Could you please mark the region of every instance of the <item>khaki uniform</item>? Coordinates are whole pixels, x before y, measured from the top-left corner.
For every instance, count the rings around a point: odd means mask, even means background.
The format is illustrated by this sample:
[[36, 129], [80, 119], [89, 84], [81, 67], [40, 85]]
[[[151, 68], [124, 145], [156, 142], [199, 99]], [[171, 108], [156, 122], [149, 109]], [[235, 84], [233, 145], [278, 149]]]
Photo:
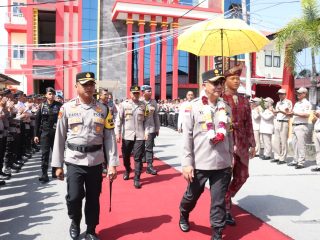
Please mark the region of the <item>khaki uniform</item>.
[[[139, 101], [136, 103], [131, 100], [126, 100], [120, 104], [120, 106], [117, 117], [115, 131], [118, 136], [122, 136], [122, 153], [124, 161], [124, 165], [126, 170], [126, 174], [129, 174], [131, 171], [130, 156], [132, 152], [134, 157], [135, 165], [135, 175], [134, 182], [139, 181], [142, 169], [142, 160], [145, 150], [145, 129], [151, 130], [150, 122], [147, 123], [145, 120], [146, 114], [146, 106], [143, 101]], [[127, 180], [127, 179], [124, 174], [124, 179]]]
[[[273, 148], [274, 154], [274, 158], [279, 160], [281, 162], [286, 161], [287, 152], [288, 150], [288, 146], [287, 142], [288, 140], [289, 122], [290, 118], [286, 115], [282, 113], [277, 113], [276, 116], [274, 135], [274, 144]], [[277, 102], [275, 110], [277, 111], [281, 111], [285, 112], [287, 108], [290, 113], [292, 110], [292, 103], [289, 99], [285, 99]]]
[[314, 125], [315, 139], [316, 158], [316, 161], [317, 167], [320, 167], [320, 119], [318, 118]]
[[[64, 161], [72, 164], [84, 166], [95, 166], [100, 164], [107, 160], [110, 166], [118, 166], [119, 162], [115, 137], [113, 129], [106, 129], [105, 126], [107, 110], [105, 106], [94, 100], [90, 105], [82, 104], [78, 98], [70, 101], [62, 106], [59, 113], [52, 156], [52, 167], [62, 167]], [[86, 147], [101, 146], [96, 151], [86, 152]], [[102, 145], [104, 144], [106, 151], [106, 160], [104, 155]], [[84, 151], [73, 150], [78, 147], [81, 150], [82, 146]], [[67, 146], [65, 156], [64, 155], [66, 140], [67, 142]], [[72, 145], [74, 147], [69, 147], [68, 145]]]
[[262, 154], [266, 157], [270, 158], [272, 153], [272, 145], [271, 143], [272, 135], [274, 131], [274, 116], [273, 112], [269, 109], [265, 109], [265, 110], [260, 112], [261, 119], [260, 122], [260, 134], [262, 137], [263, 144], [264, 148], [264, 153]]
[[[292, 137], [292, 142], [294, 153], [294, 158], [293, 163], [296, 163], [303, 166], [305, 162], [305, 154], [306, 156], [305, 149], [306, 139], [308, 132], [308, 118], [304, 118], [293, 115], [293, 119], [292, 124], [293, 128]], [[302, 100], [295, 103], [293, 110], [294, 113], [310, 113], [312, 107], [310, 103], [306, 98], [302, 99]]]
[[260, 111], [262, 111], [261, 107], [260, 106], [256, 106], [258, 107], [254, 107], [251, 111], [252, 121], [253, 130], [254, 134], [254, 137], [256, 145], [255, 149], [256, 155], [260, 155], [260, 147], [261, 149], [260, 142], [260, 122], [261, 118], [260, 115]]
[[[191, 108], [186, 110], [184, 114], [185, 116], [183, 123], [183, 136], [184, 144], [182, 162], [182, 167], [193, 166], [194, 170], [194, 180], [188, 184], [187, 190], [184, 194], [180, 203], [180, 214], [188, 218], [189, 214], [194, 208], [205, 187], [205, 183], [209, 180], [211, 192], [210, 221], [212, 229], [225, 227], [226, 212], [225, 197], [230, 182], [232, 170], [231, 170], [233, 154], [233, 136], [230, 130], [231, 116], [231, 109], [225, 104], [228, 120], [226, 126], [226, 133], [223, 141], [214, 145], [211, 141], [208, 135], [208, 125], [205, 121], [209, 119], [206, 112], [204, 115], [205, 109], [200, 97], [191, 102]], [[217, 120], [219, 116], [217, 106], [211, 106], [211, 116], [216, 132], [219, 121]]]

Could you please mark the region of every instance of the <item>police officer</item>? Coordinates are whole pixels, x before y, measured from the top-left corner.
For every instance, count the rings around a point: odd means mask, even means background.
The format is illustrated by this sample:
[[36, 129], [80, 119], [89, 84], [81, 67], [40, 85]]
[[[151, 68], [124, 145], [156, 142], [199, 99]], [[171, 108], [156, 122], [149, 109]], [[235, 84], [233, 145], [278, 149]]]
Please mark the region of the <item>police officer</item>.
[[187, 111], [187, 113], [190, 106], [190, 104], [193, 99], [194, 99], [194, 95], [193, 91], [188, 91], [186, 95], [186, 97], [187, 101], [185, 101], [180, 105], [178, 119], [177, 128], [179, 133], [183, 132], [182, 131], [182, 128], [184, 116], [186, 109]]
[[261, 106], [260, 105], [261, 99], [256, 97], [250, 101], [251, 109], [252, 123], [254, 135], [255, 143], [256, 141], [256, 146], [255, 150], [256, 152], [256, 156], [259, 156], [260, 154], [260, 120], [261, 122], [260, 112], [263, 110]]
[[146, 135], [147, 133], [148, 137], [145, 143], [145, 159], [147, 163], [147, 166], [146, 173], [153, 175], [156, 175], [157, 173], [153, 166], [153, 155], [154, 139], [159, 135], [160, 123], [159, 119], [157, 102], [153, 99], [151, 99], [152, 91], [151, 87], [149, 85], [145, 85], [141, 87], [141, 88], [143, 95], [143, 100], [146, 106], [146, 124], [148, 127], [146, 130]]
[[[119, 164], [115, 135], [113, 129], [107, 129], [106, 124], [107, 110], [105, 106], [94, 99], [95, 83], [94, 73], [88, 72], [85, 72], [76, 74], [76, 88], [78, 97], [64, 104], [60, 109], [55, 137], [52, 159], [52, 167], [56, 167], [56, 174], [59, 180], [64, 180], [63, 162], [67, 167], [67, 194], [66, 198], [69, 217], [72, 221], [69, 232], [72, 239], [77, 239], [80, 233], [80, 223], [82, 215], [82, 199], [86, 197], [85, 211], [85, 215], [87, 227], [85, 238], [87, 240], [93, 240], [98, 239], [95, 229], [99, 222], [99, 214], [100, 210], [99, 197], [101, 192], [102, 182], [102, 162], [107, 161], [109, 165], [108, 170], [108, 175], [111, 181], [116, 178], [116, 168]], [[106, 157], [103, 151], [102, 145], [104, 145], [106, 150]]]
[[222, 240], [222, 231], [225, 225], [226, 215], [225, 195], [231, 178], [231, 171], [233, 147], [232, 135], [230, 130], [231, 114], [231, 109], [220, 97], [225, 79], [216, 69], [203, 73], [203, 90], [200, 95], [200, 98], [195, 99], [191, 104], [188, 114], [186, 112], [183, 127], [183, 136], [184, 142], [182, 164], [182, 173], [188, 184], [187, 190], [184, 194], [180, 204], [180, 215], [179, 226], [182, 231], [186, 232], [190, 230], [189, 218], [189, 214], [194, 208], [200, 196], [204, 190], [205, 185], [208, 179], [211, 191], [210, 224], [213, 231], [212, 240]]
[[272, 162], [278, 162], [276, 163], [280, 165], [286, 163], [286, 159], [288, 146], [287, 144], [289, 127], [289, 121], [290, 117], [286, 114], [292, 111], [292, 102], [288, 99], [286, 97], [286, 90], [284, 89], [279, 89], [278, 94], [280, 101], [277, 102], [276, 107], [274, 112], [276, 115], [275, 127], [274, 136], [274, 160], [270, 161]]
[[306, 88], [302, 87], [297, 90], [297, 96], [298, 100], [295, 104], [292, 111], [288, 114], [293, 116], [292, 124], [293, 128], [292, 135], [292, 142], [294, 153], [294, 158], [292, 162], [288, 163], [288, 166], [295, 166], [296, 169], [301, 169], [305, 167], [305, 163], [306, 149], [305, 150], [306, 139], [308, 132], [308, 119], [310, 115], [311, 111], [311, 106], [310, 102], [306, 99], [308, 91]]
[[[50, 152], [53, 148], [54, 139], [59, 110], [62, 104], [54, 100], [55, 98], [55, 91], [51, 86], [46, 89], [46, 101], [40, 105], [38, 112], [36, 114], [35, 134], [34, 141], [37, 145], [39, 142], [39, 137], [40, 137], [42, 156], [42, 164], [41, 162], [42, 176], [38, 178], [40, 182], [45, 183], [49, 181], [48, 173], [49, 159]], [[55, 173], [55, 169], [53, 167], [52, 172], [52, 178], [56, 177]]]
[[116, 134], [117, 142], [120, 142], [122, 132], [122, 154], [125, 168], [125, 172], [123, 176], [123, 180], [128, 180], [131, 171], [130, 160], [130, 156], [133, 151], [135, 166], [134, 187], [138, 189], [141, 188], [140, 177], [142, 169], [142, 160], [145, 149], [145, 140], [149, 137], [144, 130], [149, 128], [145, 122], [146, 107], [144, 102], [139, 100], [140, 96], [140, 86], [132, 86], [130, 92], [131, 100], [126, 100], [120, 104], [120, 106], [117, 117], [116, 122]]

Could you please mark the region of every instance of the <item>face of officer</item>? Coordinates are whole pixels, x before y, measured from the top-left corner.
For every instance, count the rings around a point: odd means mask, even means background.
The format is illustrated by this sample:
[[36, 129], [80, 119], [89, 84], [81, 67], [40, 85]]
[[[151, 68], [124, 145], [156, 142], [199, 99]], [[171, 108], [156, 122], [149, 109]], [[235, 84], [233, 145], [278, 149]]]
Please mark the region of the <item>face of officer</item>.
[[139, 101], [140, 96], [140, 92], [130, 92], [131, 99], [135, 102]]
[[297, 97], [299, 101], [305, 98], [306, 98], [307, 93], [297, 93]]
[[77, 82], [76, 85], [77, 93], [81, 99], [85, 101], [90, 103], [92, 99], [93, 95], [95, 91], [95, 82], [91, 81], [85, 83], [84, 84], [80, 84], [80, 82]]
[[280, 93], [278, 94], [280, 101], [281, 99], [281, 101], [285, 99], [286, 95], [287, 94]]
[[213, 82], [208, 81], [204, 83], [203, 84], [204, 89], [206, 93], [206, 94], [211, 102], [215, 101], [216, 100], [221, 96], [223, 87], [224, 87], [224, 79], [219, 79]]
[[99, 99], [105, 103], [107, 102], [108, 95], [108, 91], [103, 90], [99, 95]]
[[55, 99], [55, 94], [52, 92], [47, 92], [46, 95], [47, 100], [51, 102]]
[[144, 98], [147, 100], [149, 100], [150, 99], [152, 94], [151, 90], [145, 90], [143, 94]]
[[194, 99], [194, 93], [192, 91], [188, 91], [186, 97], [187, 101], [190, 101]]
[[240, 77], [237, 75], [230, 75], [232, 76], [228, 76], [226, 79], [225, 85], [227, 89], [234, 91], [235, 91], [239, 88], [240, 84]]

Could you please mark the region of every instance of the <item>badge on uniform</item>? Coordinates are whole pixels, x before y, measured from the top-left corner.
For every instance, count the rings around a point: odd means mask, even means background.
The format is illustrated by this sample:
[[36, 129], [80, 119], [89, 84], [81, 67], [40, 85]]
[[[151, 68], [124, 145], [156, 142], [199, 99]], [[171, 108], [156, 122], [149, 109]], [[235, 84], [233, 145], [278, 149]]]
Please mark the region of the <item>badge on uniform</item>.
[[101, 108], [97, 106], [96, 109], [97, 112], [100, 113], [103, 111], [102, 108]]
[[59, 112], [58, 115], [58, 119], [61, 119], [63, 115], [64, 109], [65, 108], [61, 107]]

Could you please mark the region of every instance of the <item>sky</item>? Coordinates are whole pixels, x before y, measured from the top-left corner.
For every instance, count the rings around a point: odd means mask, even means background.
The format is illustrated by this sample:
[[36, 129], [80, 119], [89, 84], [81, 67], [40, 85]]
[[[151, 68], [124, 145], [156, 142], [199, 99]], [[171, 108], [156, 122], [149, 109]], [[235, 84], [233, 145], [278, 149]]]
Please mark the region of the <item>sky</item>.
[[[285, 0], [251, 0], [251, 13], [252, 25], [260, 30], [275, 32], [285, 26], [291, 20], [295, 18], [299, 18], [302, 14], [300, 1], [296, 1], [292, 0], [291, 1]], [[299, 54], [299, 58], [297, 68], [296, 66], [296, 71], [299, 72], [304, 69], [311, 69], [311, 58], [310, 49], [306, 49]], [[317, 66], [317, 71], [320, 72], [320, 58], [318, 55], [316, 60]], [[317, 1], [320, 7], [320, 0]]]

